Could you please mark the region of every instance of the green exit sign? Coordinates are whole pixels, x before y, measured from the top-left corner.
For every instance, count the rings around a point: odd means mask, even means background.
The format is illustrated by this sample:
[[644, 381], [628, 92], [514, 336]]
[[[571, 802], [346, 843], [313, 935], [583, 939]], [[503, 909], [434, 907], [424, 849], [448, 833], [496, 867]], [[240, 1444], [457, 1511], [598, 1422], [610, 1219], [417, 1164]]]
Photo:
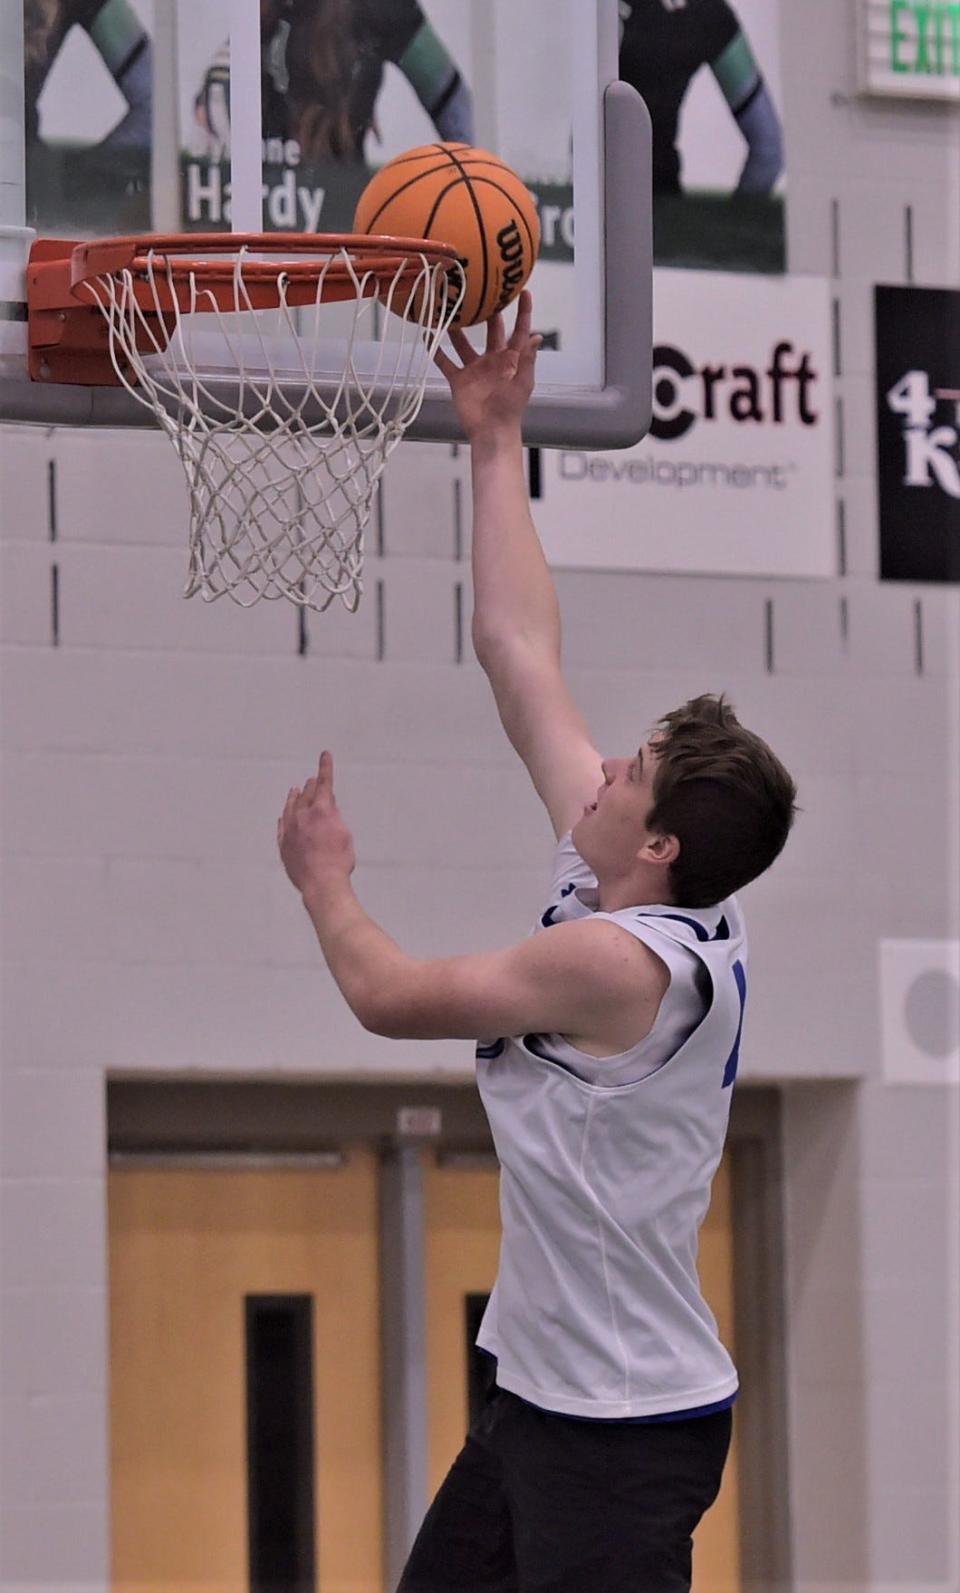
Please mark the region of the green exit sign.
[[861, 51], [861, 87], [870, 94], [960, 101], [960, 0], [862, 0]]

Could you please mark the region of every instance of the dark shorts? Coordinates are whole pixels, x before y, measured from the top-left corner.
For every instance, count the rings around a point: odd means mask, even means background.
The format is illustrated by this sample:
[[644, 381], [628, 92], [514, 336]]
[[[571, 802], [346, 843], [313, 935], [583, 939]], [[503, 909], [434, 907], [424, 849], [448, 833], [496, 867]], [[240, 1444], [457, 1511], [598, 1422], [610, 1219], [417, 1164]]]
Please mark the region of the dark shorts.
[[692, 1570], [692, 1532], [717, 1495], [731, 1438], [732, 1411], [654, 1424], [587, 1422], [537, 1409], [504, 1390], [496, 1389], [475, 1423], [427, 1513], [396, 1593], [690, 1593]]

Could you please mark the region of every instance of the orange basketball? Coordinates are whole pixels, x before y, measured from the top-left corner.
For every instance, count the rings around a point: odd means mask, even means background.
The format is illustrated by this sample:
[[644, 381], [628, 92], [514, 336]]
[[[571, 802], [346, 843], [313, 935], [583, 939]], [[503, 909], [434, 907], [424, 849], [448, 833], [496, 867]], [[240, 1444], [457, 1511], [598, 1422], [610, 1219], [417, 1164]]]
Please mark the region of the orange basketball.
[[495, 155], [462, 143], [435, 143], [406, 152], [386, 164], [371, 180], [359, 198], [354, 221], [354, 232], [426, 239], [455, 246], [466, 276], [466, 292], [453, 324], [467, 326], [485, 321], [516, 299], [532, 271], [540, 245], [540, 226], [534, 201], [521, 179]]

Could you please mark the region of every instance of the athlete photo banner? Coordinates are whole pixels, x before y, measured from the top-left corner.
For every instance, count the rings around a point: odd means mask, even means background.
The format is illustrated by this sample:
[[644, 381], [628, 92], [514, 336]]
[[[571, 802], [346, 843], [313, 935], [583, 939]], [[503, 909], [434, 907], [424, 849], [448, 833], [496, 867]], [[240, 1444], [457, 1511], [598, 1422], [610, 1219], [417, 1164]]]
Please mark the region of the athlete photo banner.
[[875, 290], [877, 390], [877, 454], [879, 489], [880, 571], [881, 579], [947, 583], [960, 582], [960, 290], [879, 285]]
[[138, 232], [150, 229], [154, 55], [152, 41], [154, 0], [24, 0], [24, 61], [27, 224], [40, 232], [68, 235]]
[[654, 416], [650, 435], [633, 449], [607, 453], [552, 449], [541, 451], [541, 499], [536, 505], [537, 524], [549, 562], [555, 567], [760, 576], [830, 577], [836, 574], [835, 473], [829, 282], [812, 277], [762, 278], [668, 270], [655, 272]]
[[[470, 43], [462, 25], [470, 10], [461, 1], [449, 44], [444, 28], [418, 0], [337, 0], [320, 6], [313, 0], [263, 0], [260, 5], [261, 83], [264, 178], [264, 225], [267, 230], [349, 231], [356, 203], [372, 169], [403, 150], [435, 139], [473, 141], [473, 108], [468, 76], [458, 57]], [[184, 174], [182, 223], [185, 230], [215, 228], [229, 223], [231, 116], [228, 12], [223, 18], [219, 40], [213, 32], [218, 4], [180, 8], [179, 53]], [[398, 118], [384, 101], [385, 87], [398, 96], [406, 114]]]
[[783, 272], [786, 268], [784, 202], [787, 157], [782, 115], [778, 0], [621, 0], [620, 76], [638, 88], [650, 110], [653, 127], [654, 236], [656, 264], [737, 271]]

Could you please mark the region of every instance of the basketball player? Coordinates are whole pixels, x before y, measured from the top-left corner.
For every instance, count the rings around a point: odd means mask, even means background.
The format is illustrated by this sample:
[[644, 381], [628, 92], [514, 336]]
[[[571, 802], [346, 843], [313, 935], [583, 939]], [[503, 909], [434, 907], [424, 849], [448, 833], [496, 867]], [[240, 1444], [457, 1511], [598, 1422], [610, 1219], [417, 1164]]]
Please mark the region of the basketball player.
[[424, 1519], [400, 1583], [400, 1593], [683, 1593], [691, 1587], [691, 1534], [718, 1491], [730, 1440], [737, 1375], [697, 1283], [697, 1237], [723, 1147], [739, 1053], [746, 991], [746, 937], [735, 892], [770, 866], [786, 840], [794, 813], [795, 783], [766, 744], [740, 725], [724, 698], [705, 694], [672, 712], [624, 756], [601, 758], [562, 678], [558, 602], [529, 511], [519, 427], [532, 386], [538, 339], [530, 334], [531, 298], [524, 292], [509, 341], [499, 316], [489, 324], [486, 353], [476, 354], [462, 332], [450, 336], [461, 363], [439, 355], [472, 450], [474, 642], [510, 741], [526, 765], [559, 838], [546, 907], [532, 936], [494, 952], [423, 960], [407, 956], [364, 911], [351, 888], [353, 840], [336, 806], [330, 753], [302, 790], [291, 790], [277, 830], [282, 859], [302, 897], [335, 980], [361, 1024], [388, 1036], [477, 1038], [477, 1080], [501, 1165], [502, 1243], [499, 1272], [477, 1341], [496, 1361], [496, 1386]]
[[124, 0], [24, 0], [25, 115], [26, 139], [28, 146], [40, 138], [38, 99], [67, 34], [77, 25], [88, 33], [129, 108], [98, 147], [106, 152], [124, 147], [149, 148], [151, 141], [152, 77], [152, 56], [150, 40], [133, 8]]
[[[410, 83], [441, 139], [473, 143], [472, 96], [457, 67], [416, 0], [261, 0], [263, 139], [297, 143], [299, 159], [309, 163], [327, 159], [362, 161], [367, 134], [376, 128], [375, 107], [387, 62], [395, 63]], [[226, 45], [209, 67], [196, 104], [197, 119], [210, 135], [217, 156], [229, 149], [229, 50]]]
[[622, 27], [619, 63], [620, 77], [638, 89], [650, 109], [653, 131], [653, 185], [655, 194], [681, 192], [681, 159], [678, 147], [678, 126], [682, 102], [694, 74], [708, 64], [746, 142], [747, 152], [736, 190], [740, 193], [765, 194], [772, 190], [784, 167], [781, 122], [741, 25], [728, 0], [620, 0]]

